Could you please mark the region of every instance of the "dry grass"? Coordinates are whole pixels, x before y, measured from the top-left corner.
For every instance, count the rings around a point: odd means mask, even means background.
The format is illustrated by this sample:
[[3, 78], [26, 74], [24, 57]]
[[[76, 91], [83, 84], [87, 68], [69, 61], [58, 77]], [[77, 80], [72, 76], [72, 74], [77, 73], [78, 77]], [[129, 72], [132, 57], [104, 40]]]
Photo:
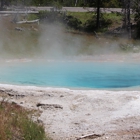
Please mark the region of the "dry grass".
[[32, 111], [28, 111], [18, 105], [14, 103], [11, 103], [11, 104], [2, 100], [0, 103], [0, 140], [49, 140], [49, 138], [46, 138], [45, 132], [43, 126], [33, 122], [30, 118], [29, 120], [29, 115], [31, 112]]

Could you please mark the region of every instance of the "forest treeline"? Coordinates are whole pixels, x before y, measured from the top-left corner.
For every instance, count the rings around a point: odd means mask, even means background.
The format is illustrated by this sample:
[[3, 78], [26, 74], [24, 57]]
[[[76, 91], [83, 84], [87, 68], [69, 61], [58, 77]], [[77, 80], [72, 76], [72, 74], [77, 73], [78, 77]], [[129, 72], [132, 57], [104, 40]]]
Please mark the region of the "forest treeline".
[[[83, 6], [90, 7], [96, 7], [98, 2], [98, 0], [0, 0], [2, 6], [3, 5], [24, 5], [28, 6], [26, 5], [42, 6], [53, 6], [55, 2], [56, 3], [57, 3], [63, 6], [74, 7], [74, 6], [81, 7], [85, 7]], [[101, 7], [107, 7], [105, 8], [109, 7], [116, 8], [121, 7], [121, 0], [100, 0], [101, 2]]]

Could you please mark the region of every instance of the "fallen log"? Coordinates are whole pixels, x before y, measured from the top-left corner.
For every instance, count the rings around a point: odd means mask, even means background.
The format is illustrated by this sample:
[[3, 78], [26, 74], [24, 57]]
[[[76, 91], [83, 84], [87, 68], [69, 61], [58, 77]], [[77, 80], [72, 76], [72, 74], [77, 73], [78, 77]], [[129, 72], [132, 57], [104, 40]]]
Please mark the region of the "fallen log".
[[88, 135], [81, 136], [76, 139], [77, 140], [83, 139], [86, 138], [94, 139], [100, 137], [104, 135], [96, 134], [86, 134]]
[[37, 20], [31, 20], [29, 21], [27, 20], [15, 22], [18, 24], [23, 24], [28, 23], [29, 24], [34, 23], [38, 23], [39, 25], [39, 19], [35, 19]]

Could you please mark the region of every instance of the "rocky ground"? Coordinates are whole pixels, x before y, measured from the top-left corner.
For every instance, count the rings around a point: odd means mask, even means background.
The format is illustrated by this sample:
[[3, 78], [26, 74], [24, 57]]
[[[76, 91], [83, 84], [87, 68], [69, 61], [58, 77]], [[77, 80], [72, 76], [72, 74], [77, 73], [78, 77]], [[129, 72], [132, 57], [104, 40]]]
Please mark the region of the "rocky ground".
[[39, 117], [33, 116], [33, 119], [39, 122], [44, 124], [46, 132], [55, 140], [81, 140], [79, 139], [86, 140], [90, 139], [103, 140], [139, 140], [140, 138], [140, 92], [137, 88], [137, 90], [110, 91], [112, 90], [79, 90], [63, 89], [31, 87], [10, 86], [6, 85], [0, 85], [0, 91], [1, 99], [6, 99], [10, 102], [14, 102], [26, 108], [35, 109], [40, 111], [41, 113]]

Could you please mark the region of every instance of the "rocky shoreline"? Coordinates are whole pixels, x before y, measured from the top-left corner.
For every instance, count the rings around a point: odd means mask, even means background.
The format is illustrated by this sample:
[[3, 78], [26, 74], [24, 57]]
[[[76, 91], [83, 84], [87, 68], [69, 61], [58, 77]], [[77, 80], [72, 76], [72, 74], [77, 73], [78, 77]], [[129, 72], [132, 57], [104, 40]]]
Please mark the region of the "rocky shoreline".
[[52, 88], [30, 87], [6, 85], [0, 85], [0, 99], [5, 98], [10, 102], [13, 102], [22, 106], [29, 109], [35, 109], [40, 111], [41, 113], [39, 117], [35, 118], [37, 121], [43, 123], [47, 134], [55, 140], [78, 140], [80, 139], [85, 140], [89, 139], [104, 140], [104, 139], [111, 140], [129, 140], [133, 139], [137, 140], [140, 139], [140, 123], [139, 125], [140, 117], [140, 90], [133, 91], [127, 90], [129, 91], [123, 91], [117, 90], [119, 91], [103, 90], [76, 90], [61, 88], [62, 89]]

